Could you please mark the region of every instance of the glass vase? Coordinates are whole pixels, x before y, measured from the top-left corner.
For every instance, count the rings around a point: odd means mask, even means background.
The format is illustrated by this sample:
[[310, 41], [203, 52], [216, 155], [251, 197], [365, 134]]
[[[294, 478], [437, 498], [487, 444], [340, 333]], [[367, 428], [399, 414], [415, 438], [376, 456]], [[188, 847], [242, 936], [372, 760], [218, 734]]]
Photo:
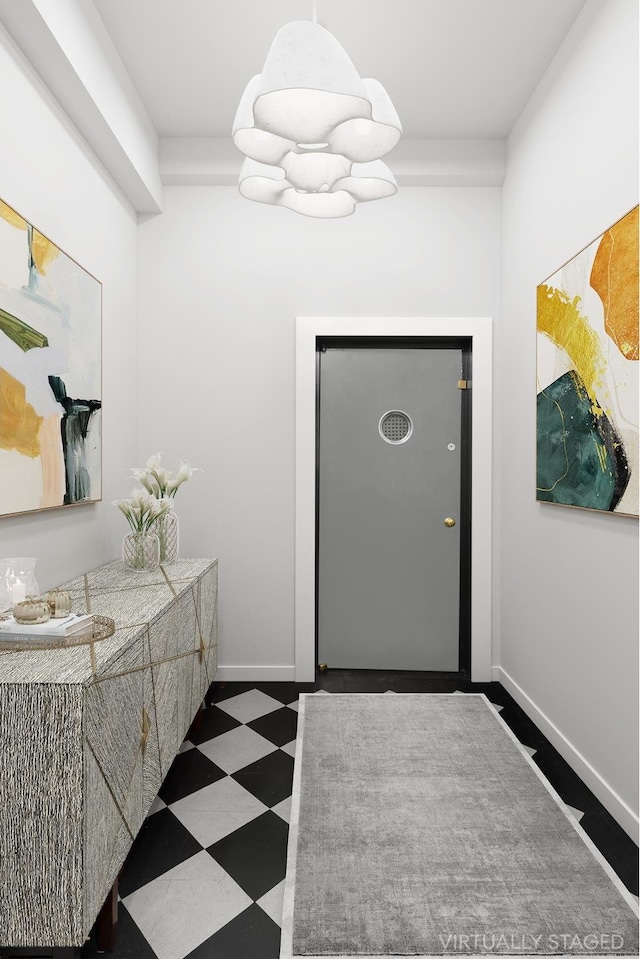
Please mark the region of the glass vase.
[[178, 557], [179, 543], [179, 523], [177, 515], [171, 510], [163, 514], [156, 519], [152, 528], [158, 537], [160, 544], [160, 562], [162, 563], [175, 561]]
[[125, 536], [123, 542], [122, 557], [126, 566], [133, 570], [153, 570], [158, 567], [160, 560], [160, 542], [155, 532], [148, 531], [144, 532], [131, 532]]

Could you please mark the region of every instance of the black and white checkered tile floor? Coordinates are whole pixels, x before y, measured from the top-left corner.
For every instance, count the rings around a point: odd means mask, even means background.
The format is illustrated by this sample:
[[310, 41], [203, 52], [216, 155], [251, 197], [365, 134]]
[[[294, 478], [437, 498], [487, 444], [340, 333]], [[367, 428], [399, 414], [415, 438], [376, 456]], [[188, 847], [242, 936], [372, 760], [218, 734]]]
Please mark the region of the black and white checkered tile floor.
[[[633, 894], [637, 895], [637, 848], [499, 684], [471, 684], [451, 675], [330, 671], [316, 686], [287, 683], [254, 684], [214, 684], [210, 693], [214, 703], [205, 711], [202, 731], [184, 743], [129, 854], [120, 879], [119, 934], [113, 959], [276, 959], [279, 953], [280, 926], [296, 735], [297, 703], [299, 692], [444, 692], [463, 691], [485, 692], [531, 754]], [[97, 956], [93, 939], [81, 950], [84, 959]]]

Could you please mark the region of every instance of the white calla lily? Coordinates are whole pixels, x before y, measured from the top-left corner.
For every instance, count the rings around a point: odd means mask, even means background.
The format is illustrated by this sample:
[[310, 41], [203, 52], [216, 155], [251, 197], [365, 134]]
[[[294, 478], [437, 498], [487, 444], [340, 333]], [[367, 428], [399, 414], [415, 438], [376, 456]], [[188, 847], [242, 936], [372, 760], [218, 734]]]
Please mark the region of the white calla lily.
[[183, 483], [192, 478], [194, 472], [202, 470], [192, 467], [187, 461], [181, 461], [177, 475], [173, 479], [170, 471], [160, 467], [161, 453], [156, 453], [148, 459], [144, 468], [130, 468], [134, 479], [141, 485], [132, 490], [129, 499], [114, 500], [113, 505], [117, 506], [125, 516], [134, 532], [143, 532], [151, 528], [156, 520], [174, 508], [174, 498], [178, 489]]

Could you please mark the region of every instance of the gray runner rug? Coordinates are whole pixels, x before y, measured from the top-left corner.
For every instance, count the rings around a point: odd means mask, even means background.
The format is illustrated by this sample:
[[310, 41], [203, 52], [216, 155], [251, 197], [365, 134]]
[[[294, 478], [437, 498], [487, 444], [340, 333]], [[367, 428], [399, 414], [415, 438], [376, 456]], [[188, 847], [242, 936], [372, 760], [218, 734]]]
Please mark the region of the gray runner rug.
[[534, 955], [638, 955], [637, 907], [633, 899], [483, 694], [309, 694], [301, 696], [282, 928], [281, 959], [343, 957]]

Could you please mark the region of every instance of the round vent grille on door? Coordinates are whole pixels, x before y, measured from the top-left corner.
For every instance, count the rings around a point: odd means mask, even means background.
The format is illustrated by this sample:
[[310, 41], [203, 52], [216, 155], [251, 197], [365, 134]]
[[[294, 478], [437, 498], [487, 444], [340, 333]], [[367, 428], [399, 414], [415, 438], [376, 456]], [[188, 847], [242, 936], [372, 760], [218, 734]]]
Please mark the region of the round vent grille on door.
[[392, 410], [385, 413], [381, 418], [379, 424], [379, 431], [382, 438], [389, 443], [395, 445], [405, 442], [410, 438], [413, 429], [413, 425], [409, 416], [404, 412], [396, 410]]

